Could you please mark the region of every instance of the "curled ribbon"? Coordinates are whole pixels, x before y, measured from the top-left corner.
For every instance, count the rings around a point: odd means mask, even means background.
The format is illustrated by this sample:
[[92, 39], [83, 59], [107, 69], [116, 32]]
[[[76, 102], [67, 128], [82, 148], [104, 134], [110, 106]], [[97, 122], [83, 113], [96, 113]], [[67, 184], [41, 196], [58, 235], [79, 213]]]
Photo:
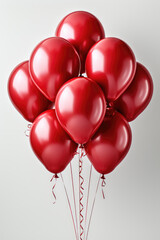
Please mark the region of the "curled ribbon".
[[32, 126], [32, 124], [28, 124], [27, 126], [27, 130], [24, 131], [26, 132], [24, 132], [27, 138], [28, 136], [29, 138], [31, 128]]
[[84, 208], [83, 203], [84, 192], [83, 194], [84, 189], [83, 185], [84, 183], [84, 179], [82, 175], [83, 165], [83, 159], [82, 159], [85, 155], [84, 149], [83, 146], [78, 147], [80, 148], [79, 163], [79, 214], [80, 220], [79, 218], [80, 228], [80, 240], [83, 240], [84, 231], [83, 224], [84, 219], [83, 212]]
[[52, 189], [52, 194], [54, 198], [54, 200], [53, 204], [57, 203], [56, 202], [56, 198], [57, 200], [54, 190], [56, 186], [57, 180], [59, 178], [57, 174], [54, 174], [51, 179], [50, 182], [53, 182], [54, 179], [54, 183]]
[[106, 182], [105, 179], [106, 179], [104, 175], [101, 176], [102, 182], [101, 186], [102, 188], [102, 193], [103, 199], [105, 199], [104, 188], [106, 186]]

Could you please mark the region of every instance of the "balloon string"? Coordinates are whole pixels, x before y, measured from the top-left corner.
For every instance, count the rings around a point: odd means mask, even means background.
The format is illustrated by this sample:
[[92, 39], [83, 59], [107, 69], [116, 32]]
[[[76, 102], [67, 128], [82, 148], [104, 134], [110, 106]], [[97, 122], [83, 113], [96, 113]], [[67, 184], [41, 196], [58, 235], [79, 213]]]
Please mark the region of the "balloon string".
[[79, 162], [79, 225], [80, 227], [79, 232], [80, 236], [80, 240], [83, 240], [84, 231], [83, 224], [84, 219], [83, 214], [84, 207], [83, 205], [83, 201], [84, 193], [83, 195], [84, 188], [83, 186], [84, 182], [84, 178], [82, 176], [83, 165], [83, 161], [82, 157], [84, 156], [84, 149], [82, 146], [78, 149], [80, 149]]
[[27, 130], [24, 131], [26, 132], [24, 132], [27, 138], [28, 136], [29, 138], [31, 128], [32, 126], [32, 124], [28, 124], [27, 126]]
[[89, 200], [90, 190], [91, 181], [92, 171], [92, 164], [91, 164], [89, 177], [88, 188], [87, 196], [86, 209], [85, 218], [84, 233], [84, 238], [85, 240], [86, 231], [87, 221], [88, 207]]
[[72, 187], [73, 197], [74, 203], [75, 215], [76, 227], [77, 231], [76, 229], [77, 233], [77, 238], [78, 236], [78, 224], [77, 209], [76, 205], [75, 190], [73, 176], [72, 165], [70, 161], [70, 169], [71, 175]]
[[102, 194], [104, 200], [105, 198], [104, 187], [106, 186], [106, 182], [105, 179], [106, 179], [104, 175], [101, 176], [102, 182], [101, 186], [102, 188]]
[[67, 189], [65, 185], [63, 177], [61, 173], [60, 174], [64, 188], [65, 192], [69, 207], [71, 215], [74, 228], [76, 239], [77, 240], [78, 240], [78, 232], [76, 231], [76, 227], [73, 215], [73, 213], [71, 205], [68, 194]]
[[86, 237], [86, 240], [87, 240], [90, 227], [92, 217], [95, 204], [95, 202], [97, 194], [100, 181], [100, 178], [102, 177], [99, 177], [96, 189], [93, 201], [90, 215], [88, 226]]
[[56, 202], [56, 198], [57, 199], [54, 191], [56, 186], [58, 176], [56, 175], [58, 174], [54, 174], [51, 179], [50, 182], [53, 182], [54, 179], [54, 183], [52, 189], [52, 193], [54, 200], [53, 204], [57, 203]]

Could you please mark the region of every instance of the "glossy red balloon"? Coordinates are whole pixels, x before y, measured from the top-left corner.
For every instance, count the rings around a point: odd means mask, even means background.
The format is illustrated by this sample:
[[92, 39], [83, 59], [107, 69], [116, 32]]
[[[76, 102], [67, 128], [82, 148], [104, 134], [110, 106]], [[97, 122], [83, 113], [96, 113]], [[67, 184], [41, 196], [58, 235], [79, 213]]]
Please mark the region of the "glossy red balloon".
[[64, 83], [66, 81], [70, 79], [79, 75], [80, 67], [80, 60], [78, 54], [73, 46], [69, 42], [62, 38], [54, 37], [43, 40], [41, 43], [39, 43], [33, 52], [30, 59], [30, 71], [33, 81], [42, 92], [50, 101], [54, 101], [57, 93], [59, 89]]
[[96, 133], [91, 139], [85, 146], [85, 148], [87, 155], [94, 167], [99, 173], [103, 174], [107, 174], [114, 170], [114, 169], [123, 159], [126, 155], [129, 150], [131, 143], [132, 136], [130, 127], [128, 123], [125, 119], [120, 113], [116, 112], [111, 116], [106, 116], [102, 124]]
[[73, 142], [67, 134], [60, 125], [57, 119], [54, 108], [45, 112], [40, 115], [34, 122], [31, 129], [30, 136], [30, 142], [33, 150], [36, 155], [42, 163], [50, 172], [54, 173], [58, 173], [63, 171], [72, 159], [75, 153], [77, 148], [77, 144]]
[[15, 107], [26, 120], [30, 122], [33, 122], [36, 117], [42, 112], [52, 107], [54, 105], [49, 100], [45, 98], [45, 97], [38, 89], [32, 81], [29, 72], [29, 67], [28, 60], [24, 62], [19, 64], [12, 72], [9, 78], [8, 86], [8, 90], [10, 98], [12, 102]]
[[80, 56], [81, 62], [81, 73], [85, 73], [85, 62], [87, 54], [90, 48], [97, 42], [101, 39], [105, 37], [105, 35], [103, 27], [99, 20], [93, 15], [90, 13], [83, 11], [77, 11], [71, 13], [65, 17], [63, 19], [58, 26], [56, 32], [56, 36], [62, 37], [66, 39], [74, 45], [74, 46], [77, 50]]
[[104, 92], [105, 96], [108, 101], [113, 101], [117, 99], [126, 89], [129, 85], [133, 79], [135, 73], [136, 67], [136, 62], [135, 57], [130, 47], [126, 43], [119, 39], [110, 37], [100, 41], [92, 47], [87, 56], [86, 63], [86, 70], [87, 76], [97, 82], [102, 88]]
[[63, 85], [57, 95], [55, 103], [55, 107], [57, 116], [62, 126], [66, 131], [72, 138], [76, 143], [83, 144], [87, 142], [99, 127], [103, 120], [105, 115], [106, 107], [105, 98], [103, 93], [99, 86], [95, 82], [90, 79], [82, 77], [72, 79]]
[[114, 104], [116, 109], [124, 115], [128, 122], [133, 120], [146, 108], [150, 101], [152, 97], [153, 91], [153, 84], [151, 76], [147, 69], [141, 64], [137, 62], [137, 67], [135, 76], [132, 82], [125, 92], [117, 99]]

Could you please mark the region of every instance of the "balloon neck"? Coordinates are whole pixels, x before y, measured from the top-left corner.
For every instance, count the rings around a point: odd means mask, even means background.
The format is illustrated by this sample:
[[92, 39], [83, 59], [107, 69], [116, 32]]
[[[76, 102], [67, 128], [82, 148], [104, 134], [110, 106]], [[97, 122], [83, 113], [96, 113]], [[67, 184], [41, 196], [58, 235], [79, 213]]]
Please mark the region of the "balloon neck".
[[59, 177], [57, 174], [57, 172], [54, 176], [54, 178], [58, 179]]
[[84, 77], [82, 73], [80, 73], [79, 77]]
[[108, 101], [106, 102], [107, 108], [113, 108], [114, 107], [114, 103], [110, 101], [111, 102]]
[[106, 107], [106, 116], [108, 117], [112, 117], [114, 115], [115, 111], [113, 102], [107, 102]]
[[79, 148], [84, 148], [84, 144], [79, 144]]
[[102, 174], [101, 179], [104, 180], [106, 179], [104, 175], [105, 174]]

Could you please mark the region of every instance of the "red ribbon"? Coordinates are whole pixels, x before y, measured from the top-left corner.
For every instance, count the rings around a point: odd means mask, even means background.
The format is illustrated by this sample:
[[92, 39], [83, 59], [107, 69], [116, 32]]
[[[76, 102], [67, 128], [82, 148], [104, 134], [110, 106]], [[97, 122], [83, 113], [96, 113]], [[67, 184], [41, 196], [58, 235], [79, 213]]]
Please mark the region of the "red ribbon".
[[103, 174], [101, 178], [102, 180], [102, 184], [101, 185], [102, 189], [102, 193], [103, 199], [105, 199], [104, 188], [106, 186], [106, 182], [105, 179], [106, 179], [104, 175]]
[[54, 183], [52, 189], [52, 194], [54, 198], [54, 200], [53, 204], [57, 203], [56, 202], [56, 198], [57, 200], [54, 190], [56, 186], [57, 180], [57, 178], [59, 178], [57, 174], [54, 174], [51, 179], [50, 182], [53, 182], [54, 179]]
[[83, 194], [84, 189], [83, 185], [84, 183], [84, 179], [82, 175], [83, 165], [83, 159], [82, 159], [85, 155], [84, 149], [83, 146], [80, 146], [80, 150], [79, 163], [79, 215], [80, 231], [80, 240], [83, 240], [84, 231], [83, 224], [84, 219], [83, 212], [84, 208], [83, 203], [84, 192]]

